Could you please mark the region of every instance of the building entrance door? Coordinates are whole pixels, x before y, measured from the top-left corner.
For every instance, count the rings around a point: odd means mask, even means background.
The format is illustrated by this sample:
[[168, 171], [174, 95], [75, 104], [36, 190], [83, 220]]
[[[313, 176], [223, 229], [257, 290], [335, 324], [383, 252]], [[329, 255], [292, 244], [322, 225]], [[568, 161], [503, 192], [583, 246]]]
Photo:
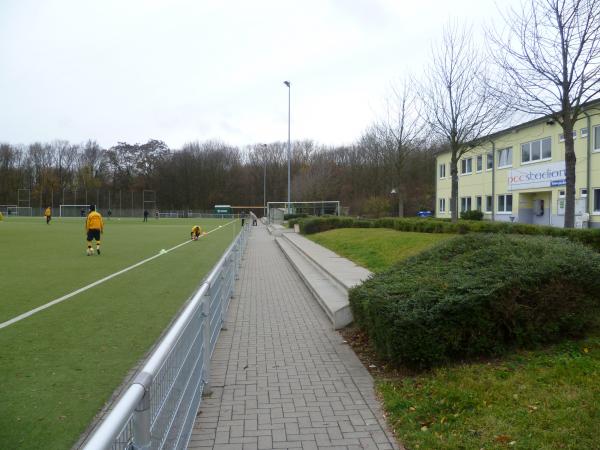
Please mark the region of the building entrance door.
[[532, 194], [533, 218], [532, 224], [543, 225], [551, 225], [551, 210], [552, 206], [551, 197], [551, 192], [541, 192]]

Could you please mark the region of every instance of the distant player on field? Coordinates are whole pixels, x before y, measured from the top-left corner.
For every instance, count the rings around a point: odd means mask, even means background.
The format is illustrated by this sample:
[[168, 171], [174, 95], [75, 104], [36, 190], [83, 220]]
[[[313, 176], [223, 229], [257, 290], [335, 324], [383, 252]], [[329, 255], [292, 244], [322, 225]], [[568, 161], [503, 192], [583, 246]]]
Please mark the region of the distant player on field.
[[204, 234], [201, 227], [197, 225], [196, 225], [192, 228], [191, 235], [191, 239], [194, 240], [198, 240], [199, 237]]
[[92, 240], [96, 240], [96, 250], [98, 255], [100, 255], [100, 237], [103, 232], [103, 220], [101, 215], [95, 209], [95, 205], [90, 205], [90, 212], [87, 217], [85, 227], [87, 235], [87, 255], [89, 256], [93, 254], [92, 245]]
[[46, 222], [49, 226], [50, 220], [51, 222], [52, 211], [50, 206], [48, 206], [45, 210], [44, 214], [46, 218]]

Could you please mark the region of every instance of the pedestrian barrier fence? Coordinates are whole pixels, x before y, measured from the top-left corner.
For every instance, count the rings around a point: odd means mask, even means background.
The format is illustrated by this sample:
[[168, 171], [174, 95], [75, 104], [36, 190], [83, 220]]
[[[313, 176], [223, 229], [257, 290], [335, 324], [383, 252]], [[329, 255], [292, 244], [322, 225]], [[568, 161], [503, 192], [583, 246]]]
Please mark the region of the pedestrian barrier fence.
[[235, 280], [239, 270], [248, 232], [246, 226], [237, 236], [156, 347], [147, 361], [110, 411], [100, 422], [82, 448], [86, 450], [138, 450], [185, 449], [189, 441], [195, 418], [201, 402], [203, 393], [209, 381], [209, 365], [233, 292]]

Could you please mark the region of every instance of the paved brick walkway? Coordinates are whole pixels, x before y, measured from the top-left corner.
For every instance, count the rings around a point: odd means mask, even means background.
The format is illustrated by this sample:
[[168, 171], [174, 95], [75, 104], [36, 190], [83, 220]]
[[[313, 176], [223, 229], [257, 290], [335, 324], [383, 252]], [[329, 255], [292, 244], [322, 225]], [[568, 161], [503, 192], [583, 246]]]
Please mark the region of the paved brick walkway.
[[226, 327], [221, 333], [212, 361], [211, 380], [213, 395], [203, 400], [189, 446], [190, 449], [266, 449], [285, 448], [318, 449], [398, 449], [386, 432], [373, 389], [373, 380], [353, 352], [332, 327], [308, 290], [263, 226], [252, 229], [236, 289], [236, 294], [230, 305]]

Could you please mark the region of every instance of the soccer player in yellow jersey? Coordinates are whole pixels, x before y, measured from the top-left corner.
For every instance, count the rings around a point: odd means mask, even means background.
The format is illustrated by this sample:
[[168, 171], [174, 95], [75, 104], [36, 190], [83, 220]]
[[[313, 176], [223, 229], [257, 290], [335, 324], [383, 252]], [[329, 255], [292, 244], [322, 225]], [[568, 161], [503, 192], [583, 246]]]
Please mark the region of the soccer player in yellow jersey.
[[93, 254], [92, 245], [92, 240], [96, 240], [96, 251], [99, 256], [100, 254], [100, 236], [103, 231], [103, 220], [101, 214], [95, 210], [95, 205], [90, 205], [90, 211], [87, 217], [85, 227], [87, 235], [87, 255], [89, 256]]
[[191, 235], [191, 239], [194, 240], [198, 240], [198, 239], [203, 233], [202, 234], [202, 229], [200, 226], [196, 225], [192, 228]]
[[51, 222], [52, 211], [50, 206], [48, 206], [45, 210], [44, 214], [46, 218], [46, 222], [49, 226], [50, 220]]

